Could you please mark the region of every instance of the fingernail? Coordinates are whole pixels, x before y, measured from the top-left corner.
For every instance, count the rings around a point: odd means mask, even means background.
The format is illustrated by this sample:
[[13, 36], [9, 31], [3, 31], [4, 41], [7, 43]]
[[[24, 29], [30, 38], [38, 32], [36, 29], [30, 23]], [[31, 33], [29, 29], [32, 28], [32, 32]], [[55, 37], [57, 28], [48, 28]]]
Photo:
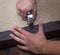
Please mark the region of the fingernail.
[[10, 36], [13, 36], [11, 33]]

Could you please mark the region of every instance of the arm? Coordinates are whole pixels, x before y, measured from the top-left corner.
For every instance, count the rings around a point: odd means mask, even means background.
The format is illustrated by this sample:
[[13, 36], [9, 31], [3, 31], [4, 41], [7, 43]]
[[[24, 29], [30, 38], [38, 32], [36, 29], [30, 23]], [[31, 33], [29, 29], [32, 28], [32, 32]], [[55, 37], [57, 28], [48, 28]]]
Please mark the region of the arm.
[[42, 51], [47, 54], [49, 54], [60, 55], [60, 41], [48, 41], [47, 45], [43, 47], [43, 50]]

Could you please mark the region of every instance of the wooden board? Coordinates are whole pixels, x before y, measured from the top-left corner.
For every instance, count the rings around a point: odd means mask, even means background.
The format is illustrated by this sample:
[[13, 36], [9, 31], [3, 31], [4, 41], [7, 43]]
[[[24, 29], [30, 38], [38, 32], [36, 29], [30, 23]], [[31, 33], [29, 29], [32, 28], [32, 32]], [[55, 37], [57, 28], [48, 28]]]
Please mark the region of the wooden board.
[[[44, 31], [47, 39], [54, 39], [52, 38], [60, 39], [60, 21], [55, 21], [57, 22], [51, 22], [43, 24], [44, 27]], [[14, 40], [11, 39], [9, 35], [10, 35], [11, 31], [7, 30], [8, 31], [0, 32], [0, 49], [3, 49], [16, 46], [18, 44], [20, 43], [18, 43]], [[38, 25], [34, 25], [33, 27], [26, 27], [22, 28], [32, 33], [34, 33], [38, 32]], [[31, 31], [31, 29], [32, 29], [32, 30]], [[22, 45], [22, 44], [21, 43], [21, 45]]]

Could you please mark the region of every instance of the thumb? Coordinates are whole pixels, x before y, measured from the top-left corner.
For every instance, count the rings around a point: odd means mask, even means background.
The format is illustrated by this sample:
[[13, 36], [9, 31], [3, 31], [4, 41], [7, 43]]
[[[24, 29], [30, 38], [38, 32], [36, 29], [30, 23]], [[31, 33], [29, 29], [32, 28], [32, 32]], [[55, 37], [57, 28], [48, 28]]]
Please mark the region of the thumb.
[[39, 23], [38, 34], [44, 35], [43, 24], [41, 23]]

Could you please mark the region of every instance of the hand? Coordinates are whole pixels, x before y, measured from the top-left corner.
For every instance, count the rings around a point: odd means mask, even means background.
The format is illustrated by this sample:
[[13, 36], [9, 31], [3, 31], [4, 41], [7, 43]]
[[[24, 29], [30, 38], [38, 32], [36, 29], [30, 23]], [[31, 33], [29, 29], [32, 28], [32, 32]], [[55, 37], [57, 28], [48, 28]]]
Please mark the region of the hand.
[[[17, 41], [17, 42], [24, 44], [25, 46], [20, 46], [20, 45], [17, 45], [19, 48], [23, 50], [26, 50], [37, 54], [40, 54], [41, 52], [43, 52], [43, 48], [47, 44], [47, 41], [45, 37], [45, 34], [44, 33], [42, 24], [39, 24], [39, 31], [36, 34], [33, 34], [24, 30], [24, 29], [22, 29], [21, 28], [17, 26], [11, 29], [11, 30], [14, 34], [10, 34], [11, 38]], [[16, 31], [16, 30], [18, 30]], [[15, 35], [14, 35], [15, 34]]]
[[26, 12], [32, 10], [33, 12], [34, 18], [36, 15], [36, 0], [18, 0], [16, 4], [17, 10], [20, 12], [18, 12], [21, 16], [23, 20], [26, 20]]

